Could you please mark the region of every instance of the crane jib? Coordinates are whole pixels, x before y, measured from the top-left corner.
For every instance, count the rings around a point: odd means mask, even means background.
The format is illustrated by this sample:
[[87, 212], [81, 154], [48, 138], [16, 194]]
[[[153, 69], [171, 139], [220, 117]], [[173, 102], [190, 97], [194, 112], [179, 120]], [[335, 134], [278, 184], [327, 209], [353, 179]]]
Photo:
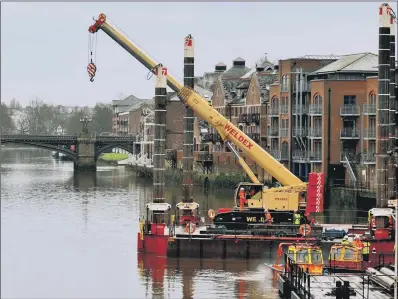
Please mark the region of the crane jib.
[[226, 123], [224, 128], [228, 133], [234, 137], [235, 137], [235, 139], [241, 143], [246, 147], [249, 149], [251, 149], [253, 145], [247, 138], [242, 135], [236, 130], [228, 123]]

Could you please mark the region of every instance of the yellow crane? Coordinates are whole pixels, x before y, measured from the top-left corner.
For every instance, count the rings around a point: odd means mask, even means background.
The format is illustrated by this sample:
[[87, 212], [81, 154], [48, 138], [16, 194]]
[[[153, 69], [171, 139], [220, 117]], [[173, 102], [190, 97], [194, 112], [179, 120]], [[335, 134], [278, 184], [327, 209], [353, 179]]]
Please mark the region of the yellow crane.
[[[230, 141], [234, 144], [262, 168], [283, 185], [283, 187], [275, 188], [266, 188], [261, 184], [247, 165], [242, 158], [238, 158], [239, 162], [250, 178], [252, 179], [253, 183], [240, 183], [235, 194], [235, 202], [238, 202], [240, 189], [253, 189], [257, 195], [260, 193], [260, 196], [253, 196], [254, 199], [248, 199], [248, 209], [266, 209], [270, 211], [287, 211], [302, 210], [306, 208], [307, 187], [307, 183], [302, 181], [292, 173], [282, 164], [266, 151], [226, 118], [211, 106], [206, 99], [193, 90], [184, 86], [179, 82], [168, 72], [167, 77], [167, 83], [170, 88], [176, 92], [181, 101], [195, 111], [198, 116], [208, 122], [211, 126], [217, 130], [223, 140], [226, 142]], [[145, 66], [149, 71], [154, 72], [159, 63], [155, 61], [146, 54], [140, 49], [126, 36], [109, 23], [105, 14], [100, 14], [97, 20], [89, 28], [89, 33], [95, 33], [99, 30], [103, 31], [129, 53]], [[237, 151], [233, 151], [236, 156]]]

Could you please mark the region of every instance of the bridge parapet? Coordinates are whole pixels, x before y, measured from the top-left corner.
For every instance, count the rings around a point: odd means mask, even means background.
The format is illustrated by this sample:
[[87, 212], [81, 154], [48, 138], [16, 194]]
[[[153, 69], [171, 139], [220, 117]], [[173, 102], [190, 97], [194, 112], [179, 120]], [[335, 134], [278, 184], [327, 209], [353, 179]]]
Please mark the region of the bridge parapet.
[[77, 141], [77, 135], [40, 135], [18, 134], [8, 134], [6, 135], [1, 135], [0, 138], [1, 141], [24, 141], [43, 142], [60, 141]]

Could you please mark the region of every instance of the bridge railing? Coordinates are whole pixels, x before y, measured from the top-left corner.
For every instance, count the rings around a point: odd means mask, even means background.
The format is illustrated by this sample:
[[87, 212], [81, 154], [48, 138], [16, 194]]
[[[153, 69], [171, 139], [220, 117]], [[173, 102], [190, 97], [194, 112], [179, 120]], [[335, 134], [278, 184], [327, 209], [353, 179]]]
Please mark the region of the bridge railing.
[[[72, 135], [48, 135], [42, 134], [38, 135], [22, 134], [3, 134], [5, 135], [0, 135], [0, 139], [4, 141], [10, 141], [17, 140], [24, 141], [22, 140], [31, 141], [56, 141], [63, 140], [68, 141], [66, 140], [76, 141], [78, 137], [78, 134]], [[110, 142], [114, 141], [121, 142], [119, 141], [126, 142], [135, 142], [136, 138], [135, 136], [97, 136], [95, 137], [90, 137], [87, 139], [92, 139], [93, 141]]]
[[98, 141], [108, 142], [115, 141], [122, 141], [131, 142], [135, 142], [136, 138], [135, 136], [97, 136], [96, 139]]
[[43, 135], [45, 134], [39, 135], [19, 134], [9, 134], [5, 135], [1, 135], [0, 138], [2, 140], [52, 140], [66, 140], [77, 139], [77, 135]]

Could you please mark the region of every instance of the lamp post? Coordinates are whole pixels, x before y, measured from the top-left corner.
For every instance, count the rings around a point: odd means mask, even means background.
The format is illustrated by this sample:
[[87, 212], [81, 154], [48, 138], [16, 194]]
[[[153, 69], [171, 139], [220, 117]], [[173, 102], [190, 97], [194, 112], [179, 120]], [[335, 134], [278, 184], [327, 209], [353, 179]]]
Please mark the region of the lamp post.
[[92, 119], [86, 116], [80, 119], [81, 124], [82, 122], [83, 128], [83, 133], [88, 134], [88, 123], [90, 123]]

